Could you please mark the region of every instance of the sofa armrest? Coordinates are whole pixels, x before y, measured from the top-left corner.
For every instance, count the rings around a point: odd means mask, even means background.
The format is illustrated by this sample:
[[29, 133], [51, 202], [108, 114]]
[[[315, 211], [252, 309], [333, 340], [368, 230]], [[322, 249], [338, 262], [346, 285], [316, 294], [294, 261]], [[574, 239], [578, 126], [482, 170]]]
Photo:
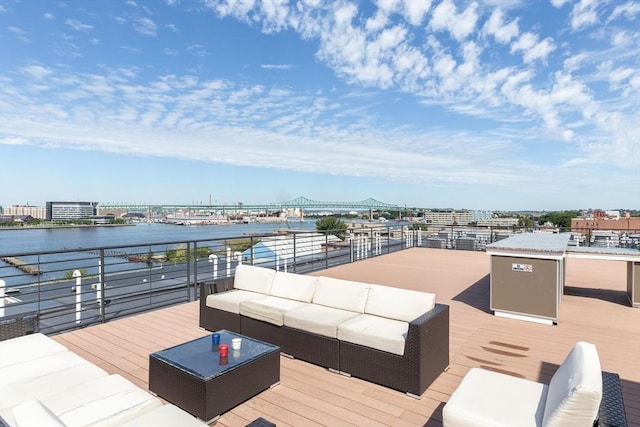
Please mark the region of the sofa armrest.
[[600, 427], [627, 427], [627, 422], [625, 408], [621, 389], [620, 378], [618, 374], [602, 371], [602, 378], [603, 393], [599, 413], [599, 417], [596, 425]]
[[405, 355], [411, 358], [417, 366], [415, 373], [419, 373], [419, 383], [418, 390], [425, 390], [449, 365], [449, 305], [436, 304], [434, 308], [410, 322], [406, 340]]
[[18, 337], [39, 332], [39, 314], [36, 312], [30, 312], [28, 313], [22, 313], [4, 316], [0, 320], [0, 341]]

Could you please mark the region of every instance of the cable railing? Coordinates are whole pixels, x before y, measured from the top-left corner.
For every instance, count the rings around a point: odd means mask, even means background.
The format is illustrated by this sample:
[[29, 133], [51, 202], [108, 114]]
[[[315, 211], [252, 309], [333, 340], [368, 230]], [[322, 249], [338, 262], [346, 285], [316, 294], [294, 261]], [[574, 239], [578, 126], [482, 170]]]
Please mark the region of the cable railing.
[[[237, 264], [244, 263], [303, 274], [414, 247], [484, 251], [487, 244], [506, 238], [515, 233], [543, 231], [529, 228], [496, 228], [460, 226], [430, 226], [427, 231], [414, 226], [364, 227], [355, 229], [323, 232], [291, 231], [283, 233], [200, 240], [189, 240], [11, 254], [0, 254], [0, 325], [22, 316], [37, 316], [40, 331], [49, 335], [167, 306], [197, 300], [200, 283], [210, 283], [233, 276]], [[582, 232], [573, 230], [571, 239], [577, 246], [600, 245], [640, 248], [640, 233]]]

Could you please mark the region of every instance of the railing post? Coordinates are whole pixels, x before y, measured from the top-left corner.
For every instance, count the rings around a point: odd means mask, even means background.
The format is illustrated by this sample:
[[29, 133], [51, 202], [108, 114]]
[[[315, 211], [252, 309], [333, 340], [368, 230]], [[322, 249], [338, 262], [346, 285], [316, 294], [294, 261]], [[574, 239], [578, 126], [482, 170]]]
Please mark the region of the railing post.
[[0, 318], [4, 317], [5, 315], [5, 289], [6, 283], [4, 280], [0, 279]]
[[297, 269], [296, 270], [297, 260], [297, 234], [294, 233], [293, 236], [293, 272], [296, 273]]
[[391, 227], [389, 226], [387, 226], [387, 244], [386, 246], [387, 250], [387, 254], [391, 253], [390, 252], [390, 248], [391, 232]]
[[328, 252], [328, 234], [325, 234], [325, 269], [327, 269], [329, 264], [328, 261], [329, 256]]
[[213, 281], [217, 280], [218, 270], [218, 259], [217, 255], [213, 254], [210, 254], [208, 258], [209, 258], [209, 262], [213, 264], [213, 270], [212, 275]]
[[74, 270], [72, 275], [75, 279], [75, 285], [74, 289], [76, 298], [75, 299], [76, 304], [75, 311], [76, 324], [79, 324], [81, 321], [81, 308], [82, 298], [81, 291], [82, 275], [80, 270]]
[[[186, 270], [187, 268], [186, 275], [186, 285], [187, 301], [191, 301], [190, 289], [191, 285], [191, 244], [190, 242], [186, 242]], [[194, 244], [195, 246], [195, 241]]]
[[99, 281], [97, 285], [97, 298], [99, 306], [99, 314], [101, 322], [106, 322], [105, 311], [105, 300], [104, 296], [105, 290], [105, 271], [104, 273], [105, 266], [104, 262], [105, 258], [104, 250], [102, 247], [99, 251], [99, 263], [98, 267], [99, 271]]

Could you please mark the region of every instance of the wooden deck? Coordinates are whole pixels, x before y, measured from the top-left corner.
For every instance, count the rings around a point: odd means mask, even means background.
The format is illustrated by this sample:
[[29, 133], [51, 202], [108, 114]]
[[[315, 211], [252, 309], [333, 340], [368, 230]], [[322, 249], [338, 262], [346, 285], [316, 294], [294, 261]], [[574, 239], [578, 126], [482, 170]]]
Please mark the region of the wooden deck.
[[[496, 317], [489, 311], [489, 256], [484, 253], [433, 249], [415, 248], [326, 270], [314, 274], [434, 292], [438, 302], [450, 305], [450, 369], [439, 377], [420, 400], [368, 382], [339, 375], [305, 362], [281, 357], [281, 384], [262, 393], [223, 415], [217, 422], [217, 426], [243, 426], [261, 416], [280, 426], [441, 426], [442, 408], [465, 374], [471, 367], [481, 367], [536, 381], [548, 383], [553, 373], [576, 341], [587, 341], [596, 345], [600, 356], [602, 369], [620, 374], [629, 426], [640, 426], [640, 310], [629, 307], [626, 295], [626, 266], [624, 262], [569, 259], [566, 278], [567, 288], [562, 300], [559, 325], [552, 326]], [[207, 334], [198, 328], [198, 302], [193, 302], [54, 336], [56, 340], [111, 373], [118, 373], [147, 389], [149, 353]]]

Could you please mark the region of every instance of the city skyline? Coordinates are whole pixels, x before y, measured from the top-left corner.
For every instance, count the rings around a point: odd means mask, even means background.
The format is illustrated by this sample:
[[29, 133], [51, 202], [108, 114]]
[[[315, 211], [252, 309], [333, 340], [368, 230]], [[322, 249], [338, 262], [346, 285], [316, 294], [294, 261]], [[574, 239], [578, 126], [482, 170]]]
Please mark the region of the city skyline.
[[355, 201], [370, 198], [401, 206], [510, 211], [640, 208], [640, 30], [639, 1], [552, 0], [536, 2], [520, 0], [422, 0], [257, 2], [193, 0], [83, 2], [78, 0], [62, 2], [0, 0], [0, 50], [3, 66], [0, 72], [0, 205], [43, 205], [48, 200], [159, 203], [170, 200], [182, 205], [211, 199], [220, 204], [284, 202], [302, 196], [321, 201]]

